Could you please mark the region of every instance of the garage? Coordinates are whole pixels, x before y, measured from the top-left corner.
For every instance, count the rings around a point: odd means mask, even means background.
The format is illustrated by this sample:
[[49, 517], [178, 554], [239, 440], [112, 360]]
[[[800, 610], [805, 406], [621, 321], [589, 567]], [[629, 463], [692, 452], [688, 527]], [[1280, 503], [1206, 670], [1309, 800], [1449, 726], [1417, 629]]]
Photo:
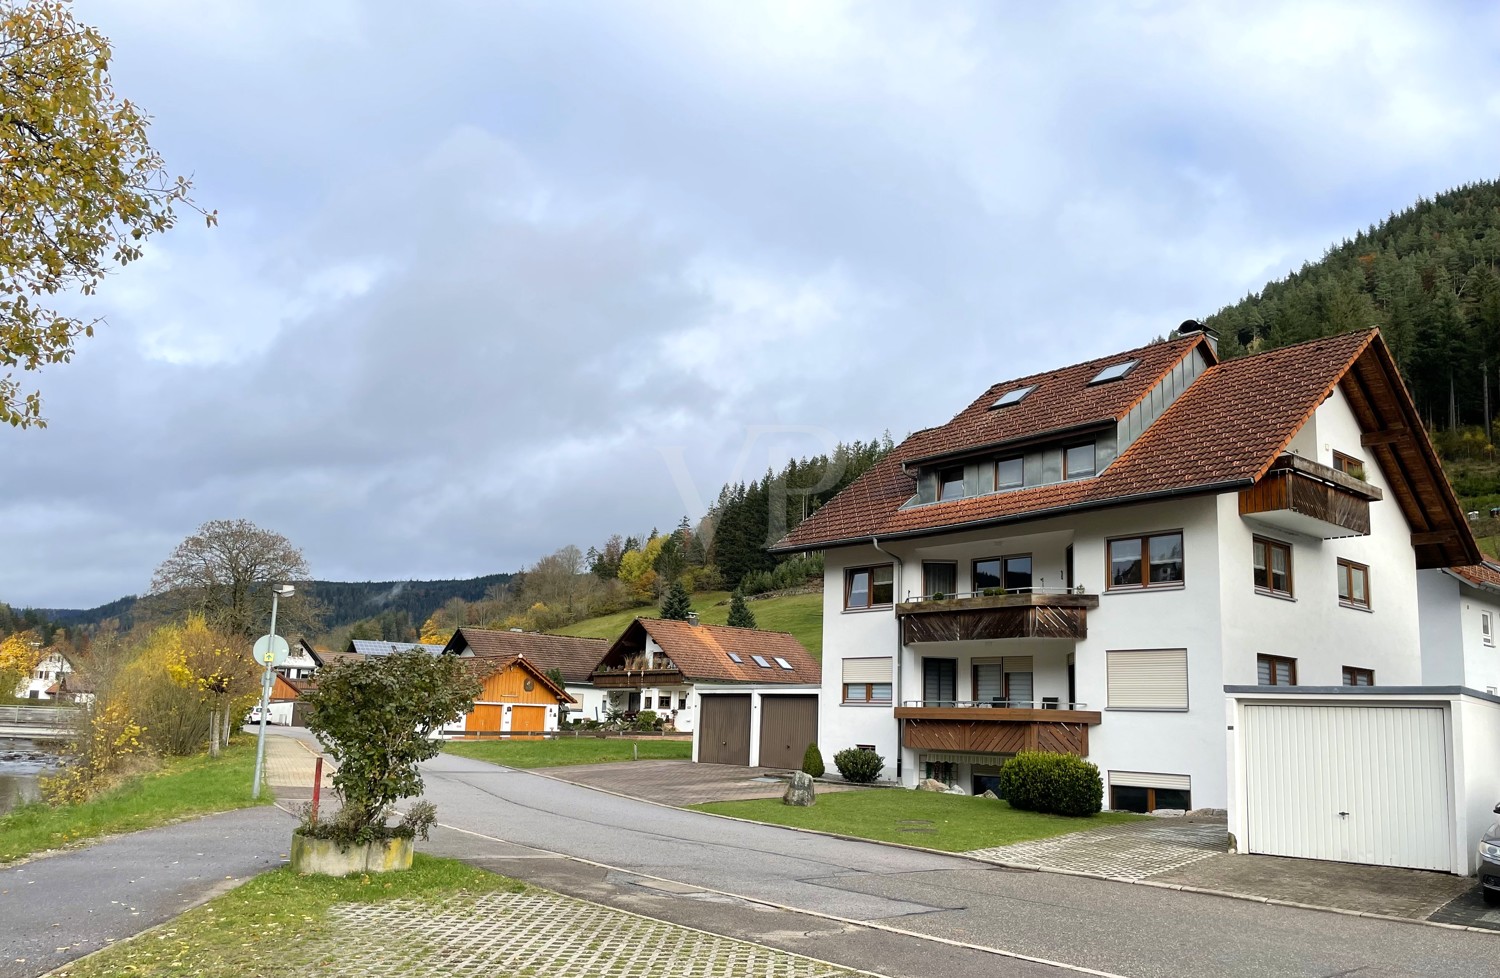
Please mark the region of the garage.
[[1414, 705], [1249, 702], [1242, 703], [1240, 722], [1244, 788], [1244, 849], [1252, 853], [1448, 871], [1453, 865], [1454, 825], [1449, 775], [1452, 768], [1445, 708], [1438, 703]]
[[698, 745], [697, 760], [702, 763], [748, 765], [750, 761], [751, 696], [747, 694], [706, 696], [701, 699], [699, 724], [697, 733]]
[[545, 726], [546, 708], [542, 706], [528, 706], [516, 705], [511, 707], [511, 716], [510, 731], [514, 733], [519, 732], [542, 732]]
[[467, 732], [487, 732], [492, 733], [499, 732], [502, 728], [502, 709], [501, 705], [485, 704], [477, 704], [467, 717], [466, 728]]
[[808, 745], [817, 742], [818, 722], [818, 697], [809, 695], [791, 696], [766, 696], [761, 697], [761, 724], [758, 762], [760, 766], [793, 770], [800, 769]]

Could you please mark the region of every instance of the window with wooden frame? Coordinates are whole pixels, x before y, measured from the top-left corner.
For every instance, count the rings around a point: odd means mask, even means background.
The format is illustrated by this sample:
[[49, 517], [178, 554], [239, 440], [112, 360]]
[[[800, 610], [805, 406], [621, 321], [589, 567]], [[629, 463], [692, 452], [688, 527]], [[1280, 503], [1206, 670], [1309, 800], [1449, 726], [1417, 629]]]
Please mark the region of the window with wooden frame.
[[1276, 596], [1293, 597], [1291, 545], [1266, 538], [1255, 537], [1252, 542], [1254, 577], [1254, 585], [1257, 591]]
[[842, 665], [843, 703], [855, 705], [890, 704], [892, 700], [892, 661], [890, 657], [844, 659]]
[[1296, 686], [1296, 660], [1292, 658], [1263, 654], [1257, 656], [1258, 686]]
[[1338, 591], [1340, 604], [1344, 606], [1369, 610], [1371, 606], [1369, 583], [1369, 569], [1367, 565], [1339, 558], [1337, 562], [1338, 578]]
[[1063, 451], [1063, 479], [1068, 480], [1094, 476], [1096, 468], [1095, 442], [1089, 442], [1065, 447]]
[[923, 573], [923, 594], [928, 597], [935, 598], [939, 596], [952, 597], [957, 591], [957, 563], [950, 561], [924, 561], [922, 565]]
[[865, 567], [847, 568], [845, 574], [845, 610], [863, 610], [893, 605], [894, 587], [893, 564], [884, 564]]
[[1107, 550], [1108, 570], [1108, 590], [1121, 590], [1157, 587], [1181, 587], [1184, 582], [1183, 536], [1180, 530], [1141, 536], [1118, 538], [1108, 541]]
[[1022, 487], [1024, 483], [1024, 464], [1021, 456], [998, 459], [995, 464], [995, 486], [996, 490]]
[[856, 704], [887, 705], [892, 702], [892, 685], [888, 683], [844, 683], [843, 702], [847, 704]]
[[1491, 612], [1484, 610], [1481, 614], [1481, 631], [1482, 641], [1485, 646], [1492, 647], [1495, 645], [1494, 637], [1493, 616]]
[[1111, 784], [1110, 809], [1114, 811], [1129, 811], [1143, 813], [1165, 809], [1187, 811], [1192, 809], [1191, 794], [1188, 789]]
[[980, 593], [1002, 591], [1010, 593], [1029, 593], [1033, 586], [1032, 554], [1019, 554], [990, 558], [983, 558], [973, 562], [972, 572], [973, 590]]
[[938, 477], [939, 492], [938, 497], [939, 501], [960, 498], [966, 496], [964, 467], [960, 465], [946, 468], [939, 470]]
[[1342, 671], [1342, 682], [1343, 686], [1360, 687], [1374, 686], [1374, 673], [1372, 669], [1348, 666], [1343, 666]]
[[1332, 454], [1333, 468], [1350, 476], [1363, 480], [1365, 476], [1365, 467], [1363, 461], [1335, 450]]

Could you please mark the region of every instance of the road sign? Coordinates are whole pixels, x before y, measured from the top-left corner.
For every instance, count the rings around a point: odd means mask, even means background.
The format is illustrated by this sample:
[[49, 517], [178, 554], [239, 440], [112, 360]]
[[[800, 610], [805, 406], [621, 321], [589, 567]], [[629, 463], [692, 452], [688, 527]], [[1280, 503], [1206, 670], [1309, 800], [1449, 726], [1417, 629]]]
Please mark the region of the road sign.
[[279, 665], [285, 661], [289, 654], [289, 646], [285, 639], [276, 635], [266, 635], [256, 641], [253, 648], [253, 657], [257, 664], [273, 666]]

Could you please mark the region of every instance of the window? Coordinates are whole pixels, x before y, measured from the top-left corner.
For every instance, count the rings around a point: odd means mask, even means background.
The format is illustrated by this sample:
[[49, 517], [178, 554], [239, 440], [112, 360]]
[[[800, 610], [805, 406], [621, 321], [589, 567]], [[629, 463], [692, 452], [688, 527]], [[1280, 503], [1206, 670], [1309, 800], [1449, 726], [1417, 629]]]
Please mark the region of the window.
[[939, 501], [965, 497], [965, 484], [964, 469], [961, 465], [940, 470], [938, 475], [939, 489]]
[[1163, 650], [1110, 650], [1106, 652], [1108, 710], [1181, 711], [1188, 709], [1187, 654], [1185, 649]]
[[885, 564], [871, 567], [850, 568], [846, 571], [845, 610], [858, 610], [892, 605], [893, 599], [893, 565]]
[[758, 667], [767, 669], [771, 668], [770, 663], [762, 656], [754, 653], [751, 657], [752, 659]]
[[1265, 654], [1257, 656], [1258, 685], [1267, 686], [1287, 686], [1296, 685], [1296, 659]]
[[923, 583], [924, 595], [931, 597], [937, 595], [952, 596], [957, 592], [957, 564], [953, 562], [923, 562]]
[[1493, 617], [1491, 612], [1486, 611], [1481, 613], [1481, 630], [1483, 645], [1492, 647], [1494, 646]]
[[1016, 488], [1024, 485], [1024, 466], [1022, 457], [999, 459], [996, 463], [995, 480], [996, 489]]
[[1035, 389], [1036, 385], [1029, 385], [1010, 390], [1002, 394], [994, 404], [993, 408], [1007, 407], [1019, 403]]
[[854, 658], [842, 660], [843, 702], [849, 704], [890, 704], [892, 699], [892, 662], [890, 657], [874, 658]]
[[1333, 451], [1332, 455], [1333, 467], [1339, 471], [1360, 479], [1364, 478], [1365, 468], [1362, 460], [1344, 454], [1338, 451]]
[[1338, 559], [1338, 589], [1340, 604], [1345, 606], [1366, 609], [1370, 609], [1370, 597], [1368, 579], [1368, 566], [1343, 559]]
[[1374, 670], [1349, 666], [1344, 666], [1342, 670], [1342, 685], [1347, 686], [1362, 686], [1366, 687], [1374, 685]]
[[1146, 536], [1114, 539], [1108, 542], [1109, 578], [1108, 589], [1181, 586], [1184, 578], [1183, 541], [1181, 531]]
[[977, 592], [1002, 590], [1013, 593], [1029, 593], [1033, 587], [1032, 555], [1026, 554], [994, 558], [986, 558], [973, 562], [973, 588]]
[[1092, 441], [1084, 444], [1076, 445], [1064, 449], [1064, 467], [1063, 476], [1064, 480], [1088, 477], [1095, 474], [1095, 445]]
[[686, 692], [679, 692], [678, 697], [678, 710], [686, 710], [688, 707], [688, 697]]
[[1093, 377], [1089, 384], [1093, 385], [1121, 379], [1125, 376], [1138, 364], [1140, 360], [1131, 360], [1111, 365], [1106, 367]]
[[788, 671], [793, 671], [793, 666], [785, 658], [777, 656], [778, 657], [773, 657], [777, 665], [782, 669]]
[[1291, 549], [1289, 545], [1257, 536], [1253, 541], [1254, 584], [1257, 590], [1265, 593], [1288, 597], [1292, 596], [1292, 580]]
[[737, 653], [731, 652], [727, 652], [726, 654], [731, 661], [737, 664], [743, 664], [743, 659]]
[[1142, 774], [1111, 771], [1110, 776], [1110, 810], [1144, 813], [1163, 809], [1187, 811], [1192, 809], [1189, 777], [1185, 776]]
[[956, 659], [923, 658], [923, 705], [929, 707], [953, 706], [956, 702]]

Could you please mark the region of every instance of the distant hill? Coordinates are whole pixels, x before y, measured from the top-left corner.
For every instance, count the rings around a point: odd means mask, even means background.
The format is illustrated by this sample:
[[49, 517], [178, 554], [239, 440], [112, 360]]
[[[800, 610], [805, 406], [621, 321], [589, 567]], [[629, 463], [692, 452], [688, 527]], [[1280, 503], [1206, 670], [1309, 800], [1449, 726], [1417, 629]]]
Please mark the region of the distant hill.
[[[820, 662], [822, 654], [822, 592], [779, 594], [751, 599], [747, 605], [756, 618], [758, 628], [770, 631], [783, 631], [792, 634]], [[657, 605], [647, 605], [577, 622], [556, 630], [560, 634], [614, 640], [635, 617], [662, 617]], [[694, 593], [691, 597], [693, 608], [705, 624], [727, 624], [730, 594], [724, 591]]]
[[[501, 573], [468, 579], [424, 581], [345, 582], [313, 581], [305, 585], [308, 592], [327, 608], [324, 629], [332, 630], [388, 611], [403, 612], [418, 626], [433, 612], [453, 598], [471, 602], [480, 600], [491, 587], [511, 581], [513, 574]], [[49, 621], [59, 626], [97, 625], [108, 619], [118, 619], [126, 629], [132, 624], [137, 596], [127, 596], [92, 609], [38, 609]]]

